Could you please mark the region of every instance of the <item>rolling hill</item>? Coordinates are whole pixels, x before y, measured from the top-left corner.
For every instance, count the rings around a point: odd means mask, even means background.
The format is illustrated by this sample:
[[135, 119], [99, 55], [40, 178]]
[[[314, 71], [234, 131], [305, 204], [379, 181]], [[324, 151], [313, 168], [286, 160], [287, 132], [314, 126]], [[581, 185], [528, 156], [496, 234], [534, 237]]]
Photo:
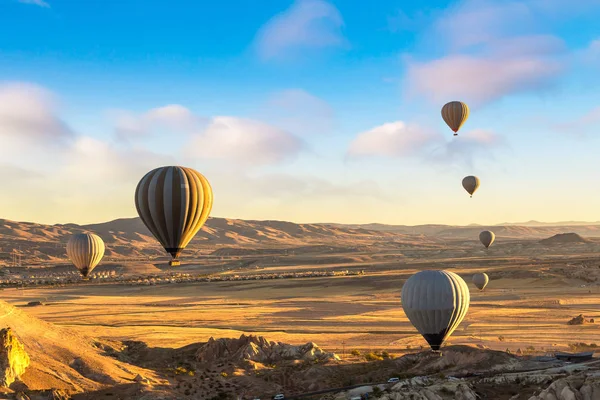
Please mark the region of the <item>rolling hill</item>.
[[[196, 236], [187, 248], [189, 256], [208, 254], [234, 254], [236, 248], [253, 249], [297, 249], [302, 252], [310, 249], [331, 252], [338, 248], [347, 253], [368, 247], [372, 252], [383, 249], [404, 249], [408, 247], [445, 247], [449, 242], [478, 244], [478, 233], [484, 229], [492, 229], [498, 238], [510, 241], [517, 240], [539, 240], [568, 231], [587, 237], [600, 237], [600, 225], [548, 226], [464, 226], [430, 225], [411, 226], [376, 224], [358, 225], [330, 224], [300, 224], [282, 221], [261, 221], [218, 218], [210, 218], [205, 226]], [[67, 224], [46, 225], [29, 222], [20, 222], [0, 219], [0, 262], [5, 265], [10, 264], [13, 251], [19, 253], [31, 263], [57, 263], [66, 262], [65, 245], [72, 234], [82, 232], [91, 231], [101, 236], [107, 245], [105, 260], [145, 260], [151, 257], [164, 256], [164, 251], [139, 218], [124, 218], [107, 222], [87, 225]]]

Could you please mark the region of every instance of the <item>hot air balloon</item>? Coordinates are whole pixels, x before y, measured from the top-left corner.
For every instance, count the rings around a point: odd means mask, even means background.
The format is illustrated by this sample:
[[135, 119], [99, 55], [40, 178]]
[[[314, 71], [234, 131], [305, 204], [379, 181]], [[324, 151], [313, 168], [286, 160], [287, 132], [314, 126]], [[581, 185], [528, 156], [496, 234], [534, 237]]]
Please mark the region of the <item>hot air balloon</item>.
[[478, 177], [474, 176], [468, 176], [464, 178], [463, 177], [462, 184], [463, 188], [472, 196], [476, 190], [477, 190], [480, 185], [480, 181]]
[[137, 211], [142, 221], [164, 248], [172, 257], [170, 265], [178, 265], [178, 257], [182, 251], [202, 227], [208, 218], [213, 202], [213, 194], [210, 184], [204, 176], [193, 169], [179, 166], [168, 166], [154, 169], [146, 174], [138, 183], [135, 194], [135, 203]]
[[487, 285], [489, 281], [489, 277], [484, 273], [478, 273], [473, 275], [472, 281], [477, 288], [482, 292]]
[[432, 270], [425, 270], [415, 274], [408, 279], [402, 288], [401, 295], [402, 306], [409, 320], [429, 344], [433, 351], [438, 351], [446, 339], [453, 333], [465, 316], [469, 308], [470, 294], [467, 284], [462, 278], [453, 272]]
[[468, 118], [469, 114], [469, 110], [468, 105], [464, 103], [459, 101], [451, 101], [443, 106], [441, 112], [442, 117], [451, 130], [455, 132], [453, 136], [457, 136], [457, 132]]
[[495, 240], [495, 236], [493, 232], [489, 231], [485, 230], [487, 231], [483, 231], [479, 234], [479, 238], [482, 244], [487, 248], [489, 248], [494, 241]]
[[87, 279], [92, 270], [97, 266], [103, 257], [105, 250], [105, 246], [103, 240], [95, 234], [91, 233], [74, 234], [69, 240], [66, 247], [67, 254], [69, 258], [80, 272], [84, 279]]

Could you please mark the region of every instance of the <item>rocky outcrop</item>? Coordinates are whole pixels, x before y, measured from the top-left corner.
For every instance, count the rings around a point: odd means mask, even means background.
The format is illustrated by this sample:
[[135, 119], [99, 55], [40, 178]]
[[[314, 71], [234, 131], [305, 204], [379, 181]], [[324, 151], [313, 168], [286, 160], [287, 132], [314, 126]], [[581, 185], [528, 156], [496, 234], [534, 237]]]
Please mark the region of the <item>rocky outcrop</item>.
[[571, 320], [566, 323], [569, 325], [581, 325], [591, 323], [595, 322], [592, 320], [585, 319], [583, 315], [581, 314], [577, 316], [571, 319]]
[[18, 378], [23, 374], [30, 363], [29, 355], [26, 352], [24, 347], [15, 336], [10, 328], [5, 328], [0, 331], [0, 385], [4, 387], [8, 387]]
[[450, 398], [458, 400], [477, 400], [477, 396], [475, 392], [466, 382], [457, 379], [432, 381], [432, 379], [425, 377], [417, 377], [408, 380], [402, 381], [397, 384], [391, 389], [391, 393], [387, 393], [378, 398], [381, 400], [442, 400]]
[[505, 352], [490, 350], [480, 350], [475, 347], [459, 345], [445, 347], [442, 352], [443, 356], [427, 351], [414, 354], [409, 354], [394, 360], [399, 369], [403, 370], [407, 373], [422, 375], [434, 374], [442, 371], [445, 373], [459, 374], [470, 372], [509, 371], [516, 367], [519, 363], [519, 359]]
[[246, 335], [242, 334], [239, 339], [215, 339], [211, 337], [208, 342], [202, 345], [196, 353], [196, 358], [199, 362], [210, 363], [227, 360], [236, 362], [243, 361], [251, 361], [263, 363], [275, 363], [286, 360], [299, 360], [314, 361], [339, 360], [339, 357], [333, 353], [323, 351], [316, 344], [311, 342], [303, 345], [297, 346], [277, 342], [269, 341], [262, 336]]
[[539, 244], [546, 245], [566, 244], [575, 243], [585, 243], [590, 242], [576, 233], [563, 233], [561, 234], [557, 234], [553, 236], [546, 239], [540, 240]]
[[600, 376], [574, 376], [567, 378], [561, 379], [554, 382], [546, 389], [542, 391], [539, 395], [530, 397], [529, 400], [596, 400], [600, 399]]

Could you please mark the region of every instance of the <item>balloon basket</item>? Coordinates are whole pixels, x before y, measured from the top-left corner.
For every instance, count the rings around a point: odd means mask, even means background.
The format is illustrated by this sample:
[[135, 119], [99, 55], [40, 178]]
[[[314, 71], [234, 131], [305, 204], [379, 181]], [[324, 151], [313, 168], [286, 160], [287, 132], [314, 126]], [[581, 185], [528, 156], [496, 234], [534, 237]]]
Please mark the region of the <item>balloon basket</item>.
[[169, 262], [169, 266], [172, 267], [180, 266], [181, 264], [180, 260], [170, 260]]
[[436, 357], [442, 357], [442, 351], [440, 350], [432, 350], [432, 354]]

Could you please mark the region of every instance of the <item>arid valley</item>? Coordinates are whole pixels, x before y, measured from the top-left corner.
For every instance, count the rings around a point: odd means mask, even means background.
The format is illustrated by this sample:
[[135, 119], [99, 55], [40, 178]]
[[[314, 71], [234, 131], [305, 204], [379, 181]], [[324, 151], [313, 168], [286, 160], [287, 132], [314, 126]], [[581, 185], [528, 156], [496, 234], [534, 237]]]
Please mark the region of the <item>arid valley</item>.
[[[282, 392], [289, 396], [368, 383], [385, 382], [403, 369], [389, 364], [418, 353], [427, 358], [427, 343], [409, 322], [400, 304], [400, 289], [410, 275], [427, 268], [453, 271], [468, 281], [472, 299], [467, 316], [448, 341], [442, 358], [454, 357], [455, 352], [473, 351], [493, 365], [494, 356], [528, 360], [558, 351], [594, 351], [600, 339], [600, 309], [600, 225], [575, 223], [559, 225], [525, 224], [487, 227], [415, 226], [300, 224], [272, 221], [247, 221], [212, 218], [186, 249], [181, 267], [169, 267], [161, 249], [138, 219], [124, 219], [96, 225], [42, 225], [4, 220], [0, 231], [3, 256], [2, 299], [8, 303], [1, 319], [23, 343], [32, 363], [19, 380], [32, 392], [59, 388], [75, 398], [230, 398], [273, 395]], [[268, 341], [299, 346], [312, 342], [319, 347], [308, 351], [316, 364], [345, 372], [321, 372], [307, 379], [302, 369], [307, 355], [300, 350], [300, 360], [268, 360], [229, 359], [242, 343], [223, 344], [229, 350], [210, 350], [208, 355], [220, 386], [210, 388], [204, 380], [197, 382], [203, 367], [189, 362], [190, 353], [195, 363], [209, 339], [238, 339], [241, 335], [263, 337]], [[63, 251], [71, 233], [94, 231], [106, 241], [106, 256], [89, 281], [81, 281]], [[56, 340], [49, 346], [56, 350], [60, 367], [50, 367], [32, 347], [34, 323], [24, 323], [24, 318], [50, 324], [43, 340]], [[476, 239], [481, 229], [493, 229], [497, 242], [487, 250]], [[470, 283], [472, 274], [486, 271], [491, 281], [482, 293]], [[471, 370], [471, 357], [464, 357], [460, 371]], [[77, 357], [88, 358], [83, 369], [72, 365]], [[545, 388], [543, 383], [522, 392], [530, 395]], [[583, 324], [571, 325], [567, 322], [582, 314]], [[56, 371], [70, 369], [50, 379], [48, 369]], [[133, 386], [146, 396], [164, 397], [134, 397]], [[336, 393], [323, 394], [312, 398], [335, 398]], [[486, 372], [503, 365], [480, 366]], [[42, 357], [53, 357], [45, 345]]]

